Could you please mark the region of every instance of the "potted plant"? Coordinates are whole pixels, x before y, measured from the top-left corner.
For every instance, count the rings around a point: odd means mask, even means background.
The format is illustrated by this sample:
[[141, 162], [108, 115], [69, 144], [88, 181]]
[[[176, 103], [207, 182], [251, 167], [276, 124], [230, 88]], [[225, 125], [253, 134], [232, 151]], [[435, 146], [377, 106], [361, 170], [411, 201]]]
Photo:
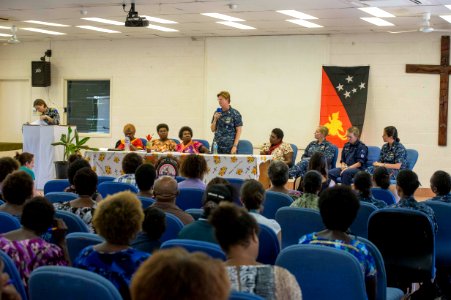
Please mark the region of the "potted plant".
[[53, 146], [64, 146], [64, 152], [63, 161], [55, 161], [56, 179], [66, 179], [67, 177], [68, 159], [70, 155], [80, 153], [80, 149], [95, 150], [99, 150], [88, 146], [84, 144], [91, 138], [89, 137], [85, 137], [80, 140], [77, 130], [73, 130], [69, 125], [67, 134], [62, 134], [59, 142], [52, 143]]

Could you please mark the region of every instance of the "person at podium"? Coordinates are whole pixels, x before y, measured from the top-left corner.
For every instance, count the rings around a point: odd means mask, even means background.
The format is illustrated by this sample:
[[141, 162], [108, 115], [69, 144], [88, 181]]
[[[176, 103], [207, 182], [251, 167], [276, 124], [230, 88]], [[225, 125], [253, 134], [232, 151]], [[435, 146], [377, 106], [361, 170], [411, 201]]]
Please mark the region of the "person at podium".
[[48, 107], [45, 101], [41, 99], [36, 99], [33, 104], [33, 106], [36, 110], [37, 111], [41, 113], [40, 118], [40, 119], [48, 125], [59, 125], [60, 123], [60, 116], [57, 109]]

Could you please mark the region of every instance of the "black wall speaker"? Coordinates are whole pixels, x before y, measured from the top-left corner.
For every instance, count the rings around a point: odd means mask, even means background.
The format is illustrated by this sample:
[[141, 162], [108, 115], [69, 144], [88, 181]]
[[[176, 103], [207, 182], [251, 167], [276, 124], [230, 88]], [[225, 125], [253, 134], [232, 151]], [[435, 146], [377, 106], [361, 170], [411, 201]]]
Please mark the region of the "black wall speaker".
[[51, 71], [50, 62], [40, 61], [32, 61], [32, 87], [46, 87], [51, 85]]

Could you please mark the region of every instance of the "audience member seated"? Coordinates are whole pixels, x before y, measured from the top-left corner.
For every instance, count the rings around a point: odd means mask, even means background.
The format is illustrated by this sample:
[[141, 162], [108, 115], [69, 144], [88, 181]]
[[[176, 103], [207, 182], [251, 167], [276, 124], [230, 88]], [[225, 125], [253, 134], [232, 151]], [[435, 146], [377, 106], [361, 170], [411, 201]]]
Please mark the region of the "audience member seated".
[[26, 152], [24, 152], [20, 154], [16, 151], [15, 159], [19, 162], [20, 166], [19, 170], [24, 171], [29, 174], [32, 178], [34, 181], [35, 179], [35, 174], [33, 170], [34, 166], [34, 155], [30, 153]]
[[329, 177], [336, 182], [337, 178], [341, 177], [341, 184], [351, 186], [354, 175], [358, 172], [366, 169], [366, 164], [368, 153], [368, 149], [366, 145], [360, 141], [360, 131], [357, 127], [353, 126], [347, 130], [347, 136], [348, 142], [344, 146], [341, 155], [340, 166], [339, 168], [335, 168], [329, 171]]
[[204, 213], [199, 219], [192, 223], [184, 227], [178, 234], [178, 238], [183, 239], [187, 239], [203, 241], [214, 243], [217, 243], [212, 225], [208, 222], [208, 218], [213, 210], [217, 208], [220, 202], [226, 201], [227, 202], [233, 202], [233, 187], [230, 185], [215, 184], [217, 185], [210, 185], [206, 190], [204, 194], [203, 203], [203, 207]]
[[290, 272], [283, 268], [276, 266], [259, 264], [256, 260], [258, 256], [259, 246], [259, 227], [255, 219], [242, 208], [240, 208], [230, 203], [221, 203], [218, 208], [213, 211], [209, 218], [210, 223], [214, 226], [217, 241], [226, 254], [227, 258], [226, 264], [232, 290], [254, 294], [256, 294], [266, 299], [301, 299], [302, 297], [300, 288], [295, 278]]
[[0, 299], [13, 300], [22, 300], [20, 293], [17, 291], [12, 281], [10, 278], [8, 273], [4, 272], [4, 268], [5, 266], [4, 262], [0, 259], [0, 295], [1, 293]]
[[398, 174], [396, 181], [397, 192], [400, 197], [400, 201], [397, 203], [390, 206], [391, 207], [407, 208], [420, 211], [426, 214], [429, 218], [436, 233], [438, 228], [434, 212], [430, 207], [423, 203], [419, 202], [414, 198], [414, 194], [420, 184], [416, 173], [410, 170], [401, 170]]
[[438, 201], [441, 201], [447, 203], [451, 203], [451, 179], [450, 174], [444, 171], [440, 170], [435, 172], [432, 176], [430, 180], [430, 186], [432, 191], [436, 196], [428, 200]]
[[148, 147], [151, 151], [162, 152], [172, 152], [176, 151], [176, 145], [177, 145], [172, 139], [168, 139], [168, 136], [169, 128], [167, 124], [162, 123], [157, 125], [156, 129], [159, 136], [159, 139], [153, 139], [148, 143], [152, 144]]
[[54, 205], [55, 209], [60, 210], [68, 211], [73, 213], [79, 216], [88, 226], [91, 232], [94, 232], [92, 225], [92, 220], [97, 204], [92, 198], [96, 191], [97, 186], [98, 178], [97, 174], [89, 167], [85, 167], [77, 171], [74, 177], [74, 182], [76, 193], [80, 196], [77, 199], [70, 201], [62, 203], [55, 203]]
[[3, 200], [2, 191], [3, 183], [7, 175], [13, 172], [19, 168], [17, 161], [10, 157], [3, 157], [1, 158], [0, 159], [0, 200]]
[[155, 168], [152, 164], [146, 163], [144, 163], [141, 165], [136, 169], [135, 176], [136, 183], [139, 190], [138, 196], [153, 198], [153, 194], [152, 190], [156, 176], [156, 172]]
[[319, 152], [315, 152], [312, 156], [309, 162], [308, 170], [315, 170], [319, 172], [322, 176], [322, 184], [320, 194], [327, 188], [335, 186], [335, 182], [331, 180], [328, 176], [328, 166], [327, 162], [326, 157], [323, 153]]
[[135, 195], [129, 191], [125, 191], [110, 196], [100, 202], [94, 214], [93, 223], [96, 232], [106, 240], [103, 243], [86, 247], [74, 261], [73, 266], [79, 268], [91, 271], [103, 276], [114, 284], [121, 294], [124, 299], [130, 299], [129, 288], [132, 276], [137, 269], [149, 256], [149, 254], [129, 247], [130, 242], [132, 241], [140, 230], [144, 219], [144, 215], [141, 207], [141, 203]]
[[[67, 174], [68, 180], [70, 184], [70, 186], [64, 189], [64, 193], [65, 192], [77, 193], [74, 183], [74, 178], [77, 171], [83, 168], [91, 168], [89, 162], [80, 156], [79, 158], [77, 155], [72, 155], [70, 156], [74, 158], [73, 159], [72, 163], [69, 163]], [[96, 190], [92, 195], [92, 199], [97, 202], [102, 200], [102, 198], [101, 194], [97, 192], [97, 188]]]
[[215, 177], [208, 182], [206, 188], [207, 188], [212, 185], [219, 184], [227, 185], [230, 184], [228, 180], [222, 177], [216, 176], [218, 177]]
[[280, 161], [284, 162], [287, 166], [291, 166], [292, 164], [293, 150], [290, 144], [283, 142], [284, 132], [279, 128], [274, 128], [270, 134], [269, 143], [264, 143], [260, 151], [260, 155], [273, 155], [272, 161]]
[[322, 177], [320, 173], [315, 170], [311, 170], [306, 173], [302, 182], [303, 193], [300, 198], [294, 201], [290, 206], [291, 207], [304, 208], [308, 208], [312, 209], [319, 210], [318, 203], [318, 198], [319, 200], [318, 193], [320, 192], [322, 184]]
[[156, 300], [179, 299], [208, 300], [212, 299], [217, 300], [227, 300], [229, 296], [230, 284], [223, 264], [220, 260], [212, 258], [202, 252], [189, 253], [185, 250], [181, 248], [173, 248], [159, 251], [154, 254], [141, 265], [133, 278], [131, 285], [131, 295], [133, 300]]
[[137, 235], [136, 239], [132, 242], [131, 246], [136, 249], [144, 252], [151, 253], [160, 248], [161, 244], [160, 239], [166, 229], [166, 217], [165, 213], [161, 210], [155, 207], [147, 207], [144, 211], [144, 220], [142, 226], [142, 231]]
[[20, 219], [26, 200], [29, 200], [33, 195], [34, 183], [30, 175], [23, 171], [17, 171], [12, 173], [7, 176], [3, 183], [3, 200], [6, 202], [0, 206], [0, 211], [8, 213]]
[[372, 174], [375, 167], [386, 167], [389, 171], [391, 179], [395, 180], [399, 171], [408, 168], [407, 159], [407, 152], [404, 146], [400, 142], [397, 129], [393, 126], [389, 126], [384, 128], [383, 135], [383, 140], [385, 143], [382, 148], [380, 152], [380, 156], [378, 161], [374, 162], [373, 165], [368, 168], [367, 171]]
[[142, 140], [139, 138], [135, 138], [136, 129], [134, 125], [132, 124], [126, 124], [123, 129], [123, 132], [125, 137], [124, 139], [119, 140], [116, 145], [116, 149], [121, 150], [125, 150], [125, 138], [128, 138], [129, 139], [129, 143], [130, 151], [143, 150], [144, 146]]
[[155, 181], [153, 193], [156, 201], [151, 207], [156, 207], [164, 211], [164, 212], [173, 214], [181, 220], [184, 225], [191, 224], [194, 220], [192, 216], [185, 212], [176, 205], [176, 198], [179, 194], [177, 182], [174, 178], [167, 176], [162, 176]]
[[383, 167], [375, 167], [374, 170], [372, 177], [373, 179], [373, 186], [379, 188], [390, 191], [394, 196], [396, 201], [399, 201], [399, 197], [396, 190], [396, 186], [395, 185], [391, 185], [390, 174], [387, 168]]
[[301, 195], [300, 191], [290, 190], [285, 187], [287, 183], [289, 178], [288, 171], [289, 169], [287, 164], [281, 161], [272, 161], [268, 169], [268, 176], [271, 182], [271, 186], [267, 191], [271, 191], [283, 193], [289, 195], [293, 200], [297, 200]]
[[207, 162], [203, 156], [195, 155], [189, 155], [183, 159], [181, 164], [180, 171], [181, 175], [187, 179], [178, 183], [178, 188], [196, 188], [201, 189], [205, 191], [206, 185], [203, 181], [204, 176], [207, 172]]
[[324, 154], [326, 158], [328, 167], [330, 166], [335, 154], [334, 146], [328, 141], [326, 139], [329, 131], [327, 127], [323, 126], [319, 126], [314, 133], [315, 141], [313, 141], [307, 146], [300, 160], [296, 165], [291, 168], [289, 173], [291, 177], [303, 177], [307, 171], [310, 159], [314, 153], [319, 152]]
[[[47, 201], [44, 197], [35, 197], [25, 204], [21, 220], [22, 228], [7, 233], [0, 236], [0, 249], [10, 256], [17, 268], [21, 276], [24, 286], [27, 287], [29, 278], [32, 271], [40, 266], [53, 265], [68, 265], [69, 258], [67, 254], [67, 249], [65, 239], [67, 228], [63, 221], [59, 219], [54, 219], [55, 211], [51, 203]], [[56, 244], [52, 244], [45, 241], [40, 237], [50, 229], [52, 233], [52, 238]]]
[[269, 227], [274, 230], [278, 237], [279, 241], [281, 240], [281, 228], [279, 224], [276, 220], [267, 218], [260, 214], [263, 209], [263, 204], [265, 197], [265, 191], [263, 185], [258, 181], [253, 179], [249, 179], [244, 182], [241, 188], [240, 194], [240, 198], [243, 205], [256, 220], [259, 224], [263, 224]]
[[358, 193], [358, 198], [360, 201], [370, 203], [374, 205], [378, 208], [383, 208], [387, 206], [386, 202], [374, 198], [371, 193], [372, 182], [371, 175], [368, 173], [364, 171], [360, 171], [355, 175], [354, 180], [354, 185], [353, 183], [354, 188]]
[[[321, 217], [326, 229], [322, 231], [309, 234], [301, 237], [299, 244], [310, 244], [330, 247], [348, 252], [356, 257], [360, 264], [365, 278], [366, 288], [368, 299], [372, 300], [376, 299], [376, 272], [375, 260], [364, 244], [346, 233], [346, 232], [356, 217], [360, 207], [360, 203], [355, 194], [348, 186], [338, 186], [325, 190], [321, 195], [319, 201], [319, 208]], [[326, 282], [323, 288], [327, 288]]]
[[69, 165], [73, 163], [75, 161], [80, 159], [84, 159], [82, 155], [81, 154], [77, 152], [77, 153], [72, 154], [68, 157], [68, 161]]
[[135, 174], [137, 168], [143, 164], [143, 158], [139, 155], [136, 153], [129, 153], [124, 156], [122, 163], [122, 169], [123, 173], [125, 174], [115, 179], [114, 182], [118, 182], [127, 183], [135, 186], [138, 188], [136, 183]]
[[201, 142], [192, 140], [193, 132], [191, 128], [187, 126], [184, 126], [180, 129], [179, 134], [179, 138], [181, 139], [181, 143], [176, 145], [176, 150], [177, 152], [186, 153], [198, 154], [199, 153], [209, 153], [209, 151]]

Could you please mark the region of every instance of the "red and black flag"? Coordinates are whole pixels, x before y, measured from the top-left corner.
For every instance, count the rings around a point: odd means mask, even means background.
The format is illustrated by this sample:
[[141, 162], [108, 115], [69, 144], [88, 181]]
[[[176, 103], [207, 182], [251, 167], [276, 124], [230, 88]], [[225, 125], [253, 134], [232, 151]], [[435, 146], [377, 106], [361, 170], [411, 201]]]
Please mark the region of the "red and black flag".
[[322, 75], [321, 109], [320, 114], [320, 124], [326, 126], [329, 130], [328, 140], [340, 148], [347, 142], [346, 134], [346, 130], [352, 126], [357, 126], [361, 132], [363, 127], [367, 100], [368, 83], [369, 73], [369, 66], [355, 67], [327, 67], [323, 66]]

